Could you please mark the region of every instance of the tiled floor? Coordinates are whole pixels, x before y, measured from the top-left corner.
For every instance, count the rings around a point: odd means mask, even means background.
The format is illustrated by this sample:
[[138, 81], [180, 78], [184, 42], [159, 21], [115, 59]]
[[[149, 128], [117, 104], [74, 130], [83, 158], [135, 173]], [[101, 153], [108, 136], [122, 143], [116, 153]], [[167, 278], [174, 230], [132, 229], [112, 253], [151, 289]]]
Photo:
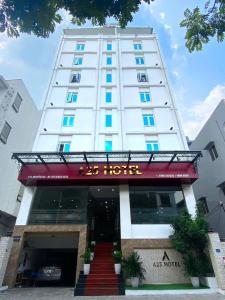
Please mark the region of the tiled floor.
[[121, 299], [128, 300], [163, 300], [179, 300], [225, 300], [225, 296], [219, 294], [199, 295], [166, 295], [158, 296], [160, 295], [154, 296], [117, 296], [87, 297], [73, 297], [73, 288], [17, 288], [13, 289], [10, 289], [4, 292], [0, 293], [0, 300], [48, 300], [92, 300], [90, 299], [97, 300], [99, 299], [104, 300], [104, 299], [111, 300], [123, 300]]

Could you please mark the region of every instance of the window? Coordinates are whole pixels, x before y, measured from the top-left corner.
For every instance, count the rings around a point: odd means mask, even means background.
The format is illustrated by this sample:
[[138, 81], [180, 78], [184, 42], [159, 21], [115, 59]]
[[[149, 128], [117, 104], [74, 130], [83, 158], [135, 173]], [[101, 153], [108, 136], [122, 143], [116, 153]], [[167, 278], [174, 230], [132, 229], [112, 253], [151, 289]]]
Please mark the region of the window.
[[142, 50], [142, 46], [141, 43], [134, 43], [134, 50]]
[[0, 140], [4, 143], [6, 143], [9, 136], [11, 130], [11, 126], [6, 122], [5, 123], [0, 134]]
[[112, 127], [112, 115], [110, 114], [106, 114], [105, 117], [105, 126], [108, 127]]
[[169, 224], [185, 207], [185, 202], [184, 197], [181, 186], [164, 186], [166, 187], [158, 186], [129, 186], [130, 199], [131, 219], [131, 224]]
[[74, 116], [72, 115], [64, 115], [63, 120], [63, 127], [70, 127], [74, 126]]
[[13, 103], [12, 106], [16, 112], [18, 112], [22, 102], [22, 98], [17, 92], [17, 94]]
[[142, 57], [136, 57], [135, 60], [137, 65], [143, 65], [144, 63], [144, 58]]
[[110, 91], [106, 91], [105, 98], [106, 103], [111, 103], [112, 101], [112, 92]]
[[212, 161], [214, 161], [217, 157], [218, 159], [218, 154], [215, 146], [214, 143], [208, 150], [210, 154]]
[[148, 78], [146, 74], [144, 73], [139, 73], [138, 72], [137, 77], [138, 82], [148, 82]]
[[106, 140], [105, 143], [105, 151], [110, 152], [108, 151], [112, 151], [112, 141], [110, 140]]
[[208, 206], [207, 204], [206, 197], [202, 197], [197, 200], [198, 208], [199, 209], [201, 213], [206, 214], [209, 212]]
[[68, 142], [60, 142], [58, 146], [58, 151], [61, 152], [70, 152], [70, 144], [72, 143]]
[[76, 50], [79, 51], [84, 51], [85, 47], [85, 44], [81, 43], [78, 43], [76, 46]]
[[112, 74], [110, 73], [106, 73], [106, 82], [108, 83], [112, 83]]
[[83, 61], [83, 57], [74, 57], [73, 64], [76, 65], [82, 65]]
[[152, 114], [143, 114], [143, 123], [145, 127], [148, 126], [154, 126], [155, 124], [154, 115]]
[[71, 78], [71, 83], [79, 83], [81, 79], [81, 74], [79, 73], [75, 73], [77, 74], [73, 74]]
[[139, 93], [140, 99], [140, 101], [143, 102], [150, 102], [151, 101], [150, 94], [149, 92], [141, 92]]
[[106, 47], [107, 51], [111, 51], [112, 49], [112, 43], [110, 43], [108, 42]]
[[158, 151], [159, 149], [159, 145], [157, 141], [146, 141], [146, 151]]
[[107, 56], [106, 59], [106, 64], [108, 65], [112, 65], [112, 57], [111, 56]]
[[69, 103], [75, 103], [77, 100], [78, 93], [76, 92], [68, 92], [67, 95], [66, 102]]

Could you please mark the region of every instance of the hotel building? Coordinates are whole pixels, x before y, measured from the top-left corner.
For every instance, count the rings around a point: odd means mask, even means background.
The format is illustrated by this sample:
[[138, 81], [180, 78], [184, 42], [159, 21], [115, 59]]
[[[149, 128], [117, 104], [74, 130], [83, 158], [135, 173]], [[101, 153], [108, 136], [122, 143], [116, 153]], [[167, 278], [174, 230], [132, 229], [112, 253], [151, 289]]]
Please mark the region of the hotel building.
[[[41, 122], [32, 153], [14, 153], [13, 157], [21, 167], [18, 180], [26, 186], [14, 233], [14, 243], [5, 280], [11, 287], [15, 284], [17, 267], [22, 265], [24, 269], [36, 269], [50, 262], [54, 265], [61, 264], [64, 275], [64, 283], [73, 286], [84, 266], [81, 256], [89, 242], [94, 239], [100, 247], [115, 241], [119, 241], [124, 257], [134, 249], [140, 254], [146, 270], [145, 283], [182, 283], [187, 281], [183, 274], [182, 261], [179, 255], [172, 247], [169, 240], [171, 232], [170, 222], [185, 206], [191, 214], [195, 215], [195, 200], [192, 189], [192, 183], [197, 179], [196, 164], [200, 155], [200, 151], [189, 151], [186, 142], [168, 81], [156, 36], [151, 28], [131, 28], [121, 29], [116, 26], [98, 28], [65, 29], [57, 51], [55, 62], [44, 105]], [[164, 259], [175, 263], [159, 266]], [[99, 293], [90, 288], [89, 295]], [[108, 294], [117, 292], [109, 289]], [[97, 275], [91, 270], [93, 277]]]

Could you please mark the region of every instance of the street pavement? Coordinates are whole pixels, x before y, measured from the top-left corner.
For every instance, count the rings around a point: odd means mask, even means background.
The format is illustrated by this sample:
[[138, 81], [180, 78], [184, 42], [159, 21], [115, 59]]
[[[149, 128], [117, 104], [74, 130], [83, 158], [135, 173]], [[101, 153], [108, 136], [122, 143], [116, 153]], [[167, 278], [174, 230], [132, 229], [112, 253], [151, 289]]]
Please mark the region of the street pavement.
[[0, 300], [40, 300], [38, 299], [45, 300], [93, 300], [105, 300], [103, 299], [112, 300], [166, 300], [225, 300], [225, 296], [218, 293], [213, 294], [197, 295], [160, 295], [138, 296], [116, 296], [82, 297], [78, 296], [74, 297], [72, 288], [13, 288], [15, 289], [10, 289], [0, 293]]

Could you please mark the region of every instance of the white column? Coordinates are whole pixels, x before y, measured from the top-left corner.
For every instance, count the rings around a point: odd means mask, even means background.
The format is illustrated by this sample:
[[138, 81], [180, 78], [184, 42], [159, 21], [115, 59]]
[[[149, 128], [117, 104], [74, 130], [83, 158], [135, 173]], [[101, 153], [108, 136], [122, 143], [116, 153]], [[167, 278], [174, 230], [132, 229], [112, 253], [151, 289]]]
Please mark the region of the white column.
[[29, 213], [31, 208], [32, 201], [35, 189], [31, 187], [26, 187], [24, 191], [20, 208], [18, 216], [16, 221], [16, 225], [26, 225], [28, 220]]
[[187, 209], [188, 209], [188, 212], [193, 216], [191, 217], [195, 217], [196, 213], [196, 202], [193, 190], [192, 185], [188, 184], [183, 184], [185, 185], [182, 185], [184, 195]]
[[124, 239], [131, 238], [132, 234], [131, 223], [130, 201], [129, 196], [129, 185], [120, 185], [120, 221], [121, 235], [121, 239]]

